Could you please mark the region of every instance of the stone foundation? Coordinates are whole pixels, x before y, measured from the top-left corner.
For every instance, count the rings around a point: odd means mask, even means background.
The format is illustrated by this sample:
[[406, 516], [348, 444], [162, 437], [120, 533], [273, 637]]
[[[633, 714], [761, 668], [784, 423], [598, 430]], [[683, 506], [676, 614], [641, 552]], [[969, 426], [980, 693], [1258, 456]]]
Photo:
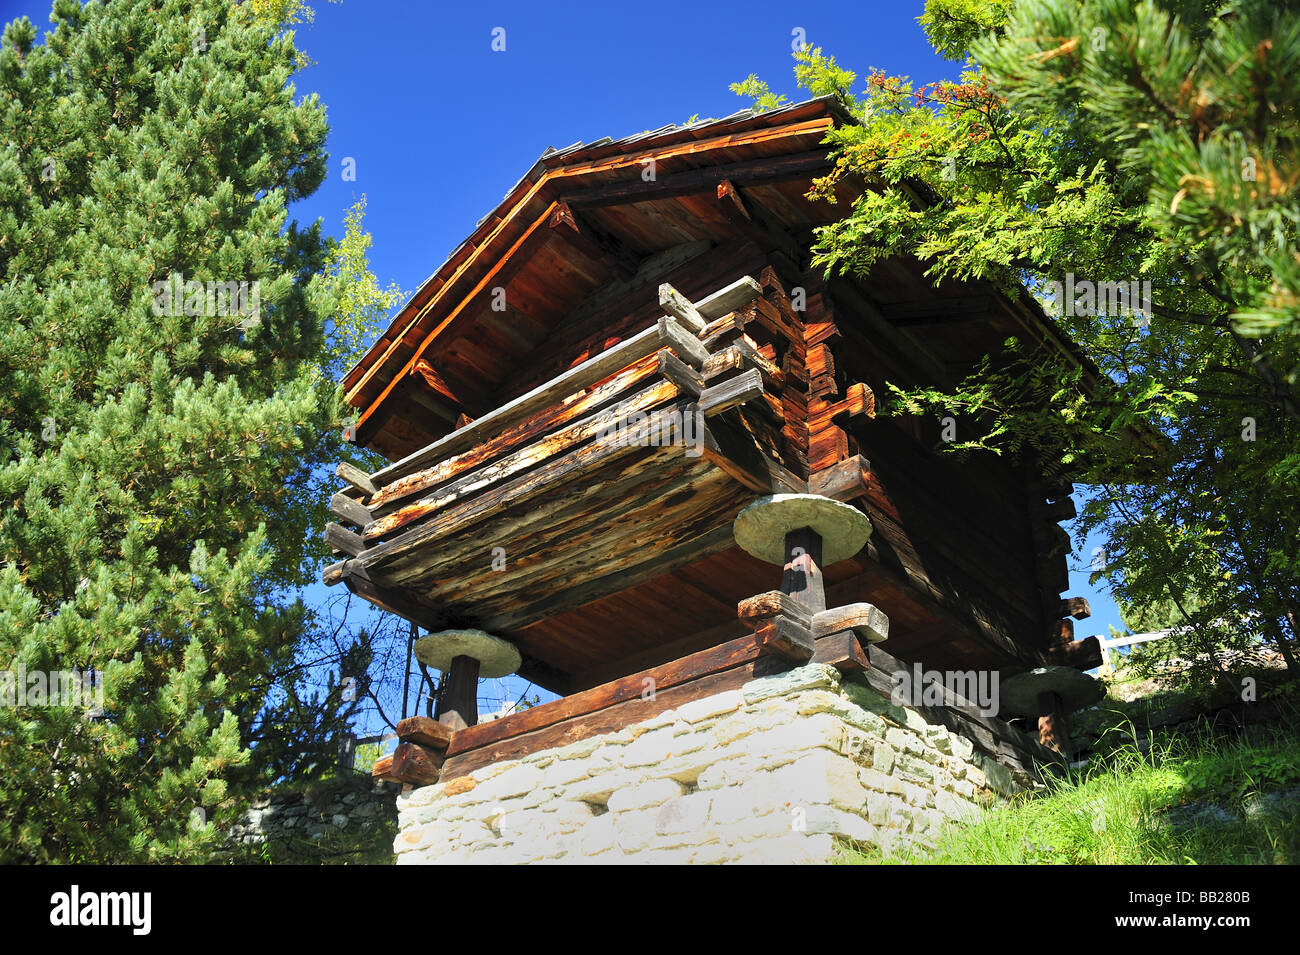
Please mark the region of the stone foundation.
[[[817, 664], [750, 681], [741, 688], [698, 699], [621, 730], [479, 769], [467, 775], [399, 796], [398, 863], [493, 864], [545, 862], [716, 863], [829, 862], [835, 838], [880, 847], [887, 852], [904, 845], [930, 845], [941, 826], [972, 819], [996, 800], [1032, 784], [1032, 776], [1005, 760], [1008, 735], [982, 745], [947, 728], [955, 722], [896, 705], [867, 683], [844, 679], [834, 668]], [[1026, 748], [1019, 766], [1032, 766], [1031, 746]]]

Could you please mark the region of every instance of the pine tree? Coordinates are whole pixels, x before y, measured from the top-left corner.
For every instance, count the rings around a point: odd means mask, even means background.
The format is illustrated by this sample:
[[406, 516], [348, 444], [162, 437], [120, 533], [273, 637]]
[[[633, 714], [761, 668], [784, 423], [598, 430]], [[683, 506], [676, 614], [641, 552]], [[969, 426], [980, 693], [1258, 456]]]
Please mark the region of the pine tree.
[[298, 59], [292, 36], [214, 0], [115, 0], [109, 3], [56, 0], [44, 43], [26, 18], [7, 25], [0, 54], [0, 666], [8, 671], [92, 673], [102, 688], [102, 706], [60, 697], [0, 706], [0, 857], [7, 861], [154, 861], [202, 857], [253, 785], [249, 730], [273, 691], [268, 675], [289, 670], [309, 614], [287, 595], [306, 580], [320, 554], [305, 546], [322, 523], [318, 470], [335, 452], [339, 395], [322, 371], [331, 294], [318, 279], [330, 247], [317, 225], [302, 230], [288, 221], [287, 204], [313, 192], [325, 174], [326, 114], [314, 97], [298, 98], [289, 80]]

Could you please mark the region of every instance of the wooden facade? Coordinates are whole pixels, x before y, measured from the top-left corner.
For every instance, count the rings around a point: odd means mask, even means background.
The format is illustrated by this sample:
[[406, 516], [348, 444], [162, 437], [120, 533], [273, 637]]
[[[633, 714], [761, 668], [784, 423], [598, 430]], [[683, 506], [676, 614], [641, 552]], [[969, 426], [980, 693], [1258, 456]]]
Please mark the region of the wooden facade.
[[[1086, 602], [1065, 600], [1069, 539], [1057, 522], [1073, 515], [1069, 489], [990, 455], [957, 460], [939, 453], [940, 423], [875, 415], [875, 396], [895, 385], [951, 385], [1012, 334], [1069, 356], [1072, 348], [1026, 294], [1014, 301], [979, 283], [932, 285], [919, 261], [883, 261], [867, 280], [825, 279], [809, 268], [813, 230], [842, 216], [863, 183], [841, 182], [836, 205], [806, 199], [812, 180], [831, 171], [822, 140], [831, 124], [847, 120], [823, 99], [786, 108], [547, 153], [425, 284], [344, 383], [358, 417], [354, 439], [393, 462], [372, 475], [344, 465], [327, 538], [340, 557], [324, 577], [426, 628], [473, 626], [512, 641], [523, 657], [520, 675], [571, 700], [509, 728], [470, 727], [486, 747], [563, 721], [598, 699], [594, 712], [619, 705], [633, 675], [681, 669], [717, 675], [721, 660], [749, 668], [754, 621], [737, 615], [740, 602], [774, 588], [780, 572], [735, 546], [731, 526], [739, 511], [762, 494], [806, 491], [852, 504], [868, 516], [875, 531], [860, 554], [824, 568], [828, 605], [870, 602], [889, 615], [889, 654], [936, 669], [996, 669], [1007, 675], [1054, 663], [1086, 669], [1100, 662], [1095, 641], [1073, 642], [1072, 617], [1086, 616]], [[818, 652], [842, 661], [859, 653], [818, 643]]]

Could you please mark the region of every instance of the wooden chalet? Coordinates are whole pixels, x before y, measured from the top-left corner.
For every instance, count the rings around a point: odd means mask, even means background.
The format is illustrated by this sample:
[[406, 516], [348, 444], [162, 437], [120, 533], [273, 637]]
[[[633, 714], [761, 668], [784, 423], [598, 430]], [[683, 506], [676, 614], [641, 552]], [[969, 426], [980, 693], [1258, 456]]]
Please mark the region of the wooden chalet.
[[[1086, 616], [1086, 602], [1066, 599], [1068, 538], [1057, 522], [1073, 516], [1070, 488], [988, 454], [959, 461], [939, 452], [941, 422], [875, 415], [875, 396], [894, 384], [951, 385], [1013, 334], [1069, 356], [1072, 348], [1027, 294], [1013, 300], [980, 283], [932, 285], [918, 261], [883, 261], [866, 280], [824, 279], [809, 267], [813, 231], [840, 218], [864, 183], [841, 182], [834, 205], [805, 198], [813, 180], [832, 169], [823, 141], [833, 123], [852, 121], [825, 99], [547, 152], [422, 287], [343, 383], [357, 417], [354, 441], [392, 461], [373, 475], [343, 464], [327, 538], [340, 557], [323, 576], [428, 630], [479, 629], [517, 648], [521, 676], [565, 699], [476, 727], [471, 690], [451, 720], [401, 732], [408, 745], [380, 772], [427, 783], [445, 758], [443, 775], [648, 716], [641, 690], [651, 677], [667, 702], [727, 685], [725, 675], [822, 657], [850, 669], [866, 665], [857, 627], [845, 625], [838, 648], [799, 646], [819, 609], [866, 602], [887, 615], [889, 654], [934, 669], [996, 669], [1006, 676], [1053, 665], [1085, 670], [1101, 662], [1096, 641], [1074, 642], [1071, 617]], [[782, 572], [737, 545], [732, 523], [748, 504], [774, 494], [812, 494], [850, 505], [870, 519], [871, 536], [857, 553], [824, 567], [824, 601], [802, 617], [773, 596]], [[790, 640], [768, 626], [782, 614], [798, 623]], [[472, 684], [478, 663], [456, 678]]]

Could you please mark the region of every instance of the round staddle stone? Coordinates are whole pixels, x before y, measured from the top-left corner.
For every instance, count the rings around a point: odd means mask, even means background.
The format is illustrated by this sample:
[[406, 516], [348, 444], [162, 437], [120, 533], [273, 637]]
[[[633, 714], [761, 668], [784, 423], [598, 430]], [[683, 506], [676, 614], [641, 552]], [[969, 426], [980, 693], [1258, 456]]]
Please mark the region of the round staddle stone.
[[443, 630], [418, 639], [414, 646], [414, 654], [421, 663], [445, 672], [450, 670], [452, 661], [456, 656], [466, 656], [480, 661], [479, 678], [499, 678], [515, 672], [521, 664], [521, 655], [514, 645], [503, 639], [476, 629]]
[[752, 555], [767, 562], [782, 565], [788, 562], [785, 546], [786, 534], [802, 528], [810, 528], [822, 538], [822, 565], [826, 566], [853, 556], [861, 550], [871, 534], [872, 526], [868, 518], [853, 506], [823, 496], [811, 494], [778, 494], [763, 497], [750, 504], [738, 514], [733, 527], [734, 536], [738, 545]]
[[1049, 692], [1057, 694], [1061, 699], [1064, 712], [1075, 712], [1101, 700], [1105, 693], [1100, 681], [1078, 670], [1061, 666], [1049, 666], [1021, 673], [1002, 682], [1000, 686], [1001, 709], [1022, 716], [1040, 716], [1038, 700], [1040, 694]]

